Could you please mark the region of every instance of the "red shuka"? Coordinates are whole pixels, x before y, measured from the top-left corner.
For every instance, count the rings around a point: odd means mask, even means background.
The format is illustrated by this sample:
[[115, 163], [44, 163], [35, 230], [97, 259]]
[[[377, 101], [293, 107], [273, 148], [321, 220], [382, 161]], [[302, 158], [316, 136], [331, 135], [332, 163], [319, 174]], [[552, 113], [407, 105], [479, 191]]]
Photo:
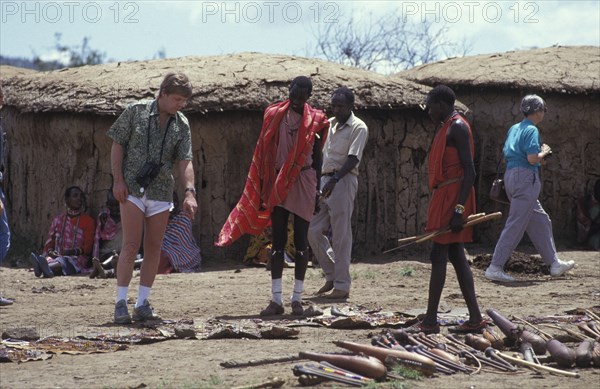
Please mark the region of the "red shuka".
[[[461, 180], [436, 188], [441, 184], [450, 180], [463, 177], [464, 170], [460, 160], [458, 150], [454, 147], [446, 147], [447, 132], [453, 122], [459, 119], [465, 123], [469, 131], [471, 154], [474, 155], [474, 144], [470, 124], [456, 112], [442, 126], [436, 135], [429, 156], [429, 187], [433, 192], [429, 205], [426, 231], [434, 231], [448, 226], [453, 216], [462, 183]], [[466, 228], [458, 233], [449, 233], [441, 235], [432, 239], [436, 243], [445, 244], [472, 241], [472, 228]], [[475, 190], [471, 187], [471, 192], [464, 203], [465, 209], [463, 219], [476, 212]]]
[[329, 123], [325, 113], [305, 104], [301, 124], [297, 134], [297, 139], [279, 173], [276, 176], [275, 165], [279, 125], [289, 106], [289, 100], [270, 105], [265, 111], [262, 129], [254, 152], [248, 176], [242, 196], [236, 206], [231, 212], [214, 245], [223, 247], [232, 243], [244, 234], [258, 235], [269, 225], [271, 209], [284, 201], [290, 189], [295, 182], [306, 158], [312, 151], [316, 134], [320, 132], [322, 137], [321, 144], [324, 145]]

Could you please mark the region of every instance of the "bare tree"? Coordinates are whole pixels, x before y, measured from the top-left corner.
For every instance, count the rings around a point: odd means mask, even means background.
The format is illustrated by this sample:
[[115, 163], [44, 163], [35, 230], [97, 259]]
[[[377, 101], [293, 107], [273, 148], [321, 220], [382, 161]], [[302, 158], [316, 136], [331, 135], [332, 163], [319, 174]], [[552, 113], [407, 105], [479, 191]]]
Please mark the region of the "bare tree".
[[57, 32], [55, 35], [55, 49], [58, 53], [65, 54], [69, 61], [65, 64], [57, 60], [49, 61], [44, 61], [38, 55], [34, 53], [33, 60], [34, 67], [39, 70], [49, 70], [58, 69], [66, 66], [69, 67], [75, 67], [87, 65], [103, 64], [106, 54], [90, 47], [89, 42], [91, 38], [87, 37], [83, 37], [81, 45], [68, 46], [61, 43], [62, 34]]
[[446, 37], [449, 27], [445, 24], [435, 24], [429, 21], [412, 23], [398, 11], [376, 18], [370, 12], [367, 17], [345, 16], [341, 14], [337, 23], [328, 24], [314, 33], [317, 42], [314, 52], [315, 56], [323, 57], [331, 61], [351, 66], [384, 73], [393, 73], [425, 63], [435, 61], [442, 55], [447, 56], [466, 55], [470, 49], [470, 44], [464, 40], [455, 44]]

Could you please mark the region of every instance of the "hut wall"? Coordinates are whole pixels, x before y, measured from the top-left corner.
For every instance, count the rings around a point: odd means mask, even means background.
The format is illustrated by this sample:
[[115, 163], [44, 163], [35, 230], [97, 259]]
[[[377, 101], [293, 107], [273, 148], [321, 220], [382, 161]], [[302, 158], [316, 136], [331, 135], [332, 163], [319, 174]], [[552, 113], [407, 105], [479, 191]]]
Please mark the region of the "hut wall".
[[[9, 206], [9, 216], [13, 233], [27, 237], [41, 246], [52, 216], [64, 209], [63, 196], [65, 188], [71, 185], [80, 185], [88, 194], [89, 213], [95, 216], [104, 203], [106, 190], [110, 185], [110, 141], [104, 134], [116, 118], [109, 116], [99, 116], [68, 113], [22, 113], [11, 107], [4, 107], [2, 124], [7, 132], [8, 159], [5, 189]], [[421, 110], [367, 110], [356, 112], [369, 126], [369, 140], [360, 166], [359, 187], [353, 220], [354, 256], [380, 253], [384, 249], [394, 247], [395, 239], [423, 232], [429, 195], [427, 187], [427, 155], [434, 133], [433, 126]], [[247, 236], [224, 250], [212, 246], [224, 221], [241, 194], [262, 120], [262, 113], [255, 111], [231, 111], [207, 114], [188, 113], [192, 128], [196, 179], [199, 190], [199, 213], [193, 227], [206, 258], [242, 258], [248, 241]], [[553, 221], [556, 240], [573, 240], [575, 233], [575, 199], [584, 194], [600, 175], [600, 122], [597, 110], [598, 96], [585, 97], [559, 94], [545, 95], [550, 110], [540, 125], [543, 141], [553, 147], [554, 155], [542, 172], [543, 189], [540, 199]], [[497, 208], [487, 197], [502, 143], [509, 126], [520, 120], [519, 105], [522, 94], [518, 91], [492, 92], [457, 89], [460, 100], [469, 106], [473, 114], [471, 120], [476, 142], [477, 195], [479, 211], [492, 212]], [[476, 238], [482, 242], [495, 243], [503, 225], [502, 221], [482, 225], [478, 228]]]
[[[8, 138], [7, 189], [11, 226], [14, 233], [26, 236], [41, 247], [52, 217], [63, 209], [64, 189], [71, 185], [79, 185], [88, 195], [88, 212], [95, 217], [104, 203], [106, 191], [110, 186], [110, 141], [104, 134], [116, 118], [109, 116], [100, 116], [63, 113], [21, 113], [11, 107], [5, 107], [3, 124]], [[416, 234], [424, 228], [428, 200], [426, 158], [432, 140], [434, 128], [422, 111], [367, 110], [356, 112], [369, 126], [369, 138], [360, 167], [359, 187], [355, 211], [353, 215], [354, 255], [378, 253], [383, 249], [393, 247], [397, 238]], [[262, 113], [254, 111], [232, 111], [206, 114], [192, 113], [187, 115], [191, 122], [195, 173], [198, 189], [199, 212], [193, 226], [205, 258], [243, 258], [248, 240], [247, 236], [226, 249], [214, 248], [213, 243], [230, 211], [235, 205], [242, 191], [262, 121]]]
[[105, 202], [106, 192], [111, 183], [109, 154], [110, 144], [104, 135], [112, 120], [105, 117], [64, 113], [22, 113], [11, 107], [4, 107], [2, 124], [7, 138], [7, 158], [5, 192], [8, 203], [9, 220], [12, 234], [20, 235], [41, 246], [44, 241], [53, 216], [64, 209], [64, 193], [66, 188], [72, 185], [79, 185], [88, 194], [87, 203], [89, 213], [95, 216]]
[[[540, 196], [540, 202], [552, 220], [555, 240], [573, 244], [576, 235], [575, 220], [576, 211], [575, 204], [576, 199], [590, 191], [596, 179], [600, 178], [600, 113], [596, 108], [600, 99], [598, 95], [579, 95], [537, 92], [547, 101], [548, 110], [543, 121], [539, 125], [542, 142], [551, 146], [553, 155], [541, 170], [542, 190]], [[472, 112], [472, 125], [476, 139], [476, 157], [478, 205], [481, 211], [491, 212], [497, 209], [497, 204], [489, 200], [487, 195], [495, 174], [496, 166], [508, 129], [523, 118], [520, 112], [520, 103], [523, 96], [533, 92], [525, 90], [509, 90], [503, 91], [453, 86], [460, 101], [469, 107]], [[506, 220], [483, 224], [477, 229], [480, 242], [495, 244]], [[508, 207], [500, 206], [500, 210], [508, 213]]]

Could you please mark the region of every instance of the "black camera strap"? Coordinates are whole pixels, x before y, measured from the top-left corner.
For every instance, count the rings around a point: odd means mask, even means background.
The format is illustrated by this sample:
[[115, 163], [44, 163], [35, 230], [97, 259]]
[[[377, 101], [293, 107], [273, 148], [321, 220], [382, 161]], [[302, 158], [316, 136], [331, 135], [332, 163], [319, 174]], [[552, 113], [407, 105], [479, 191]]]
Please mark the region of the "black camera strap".
[[[166, 127], [161, 146], [161, 148], [159, 160], [159, 166], [162, 166], [162, 157], [165, 143], [167, 134], [172, 120], [173, 120], [173, 116], [170, 116], [168, 121]], [[154, 106], [158, 102], [154, 101], [151, 106], [149, 116], [147, 128], [147, 156], [151, 155], [150, 154], [150, 150], [149, 148], [150, 142], [150, 132], [151, 120], [152, 116], [151, 114]], [[160, 121], [158, 124], [159, 130], [160, 128]]]

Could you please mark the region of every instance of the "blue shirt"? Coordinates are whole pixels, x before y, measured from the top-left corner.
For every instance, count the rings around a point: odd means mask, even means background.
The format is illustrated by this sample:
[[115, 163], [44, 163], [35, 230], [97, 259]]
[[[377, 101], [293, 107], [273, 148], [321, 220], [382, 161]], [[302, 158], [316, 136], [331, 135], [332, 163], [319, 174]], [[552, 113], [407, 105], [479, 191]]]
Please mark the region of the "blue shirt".
[[503, 152], [506, 163], [508, 169], [519, 167], [528, 168], [537, 171], [540, 163], [533, 165], [528, 162], [527, 155], [540, 153], [541, 145], [539, 131], [532, 121], [528, 119], [524, 119], [523, 121], [514, 125], [509, 129], [506, 141], [504, 145]]

